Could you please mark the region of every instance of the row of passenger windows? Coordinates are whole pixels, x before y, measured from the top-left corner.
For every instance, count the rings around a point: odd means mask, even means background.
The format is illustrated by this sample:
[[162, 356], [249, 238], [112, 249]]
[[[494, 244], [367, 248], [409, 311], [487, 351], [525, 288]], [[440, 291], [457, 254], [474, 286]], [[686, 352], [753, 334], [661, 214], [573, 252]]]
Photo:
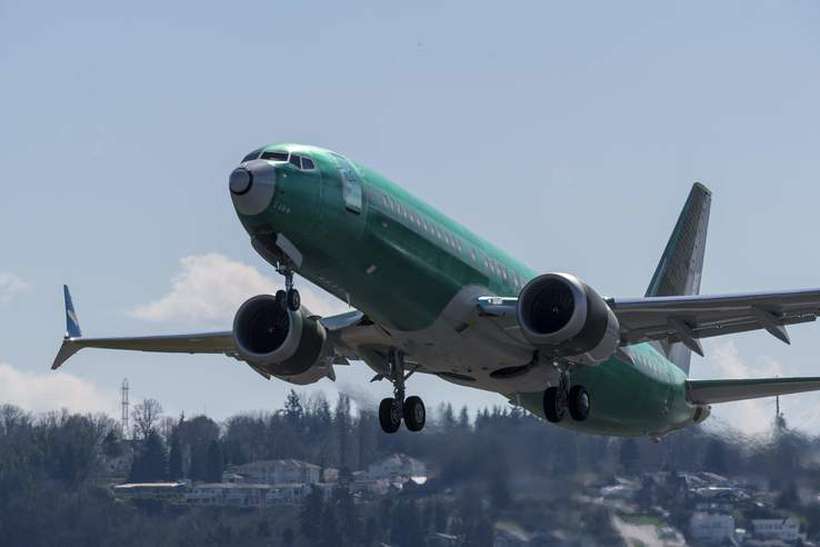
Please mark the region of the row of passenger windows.
[[492, 274], [519, 289], [523, 287], [525, 281], [498, 262], [487, 257], [478, 251], [470, 244], [436, 225], [385, 194], [382, 194], [382, 203], [386, 211], [392, 212], [396, 218], [406, 224], [415, 226], [418, 232], [425, 233], [431, 238], [437, 239], [465, 258], [469, 258], [475, 266], [483, 266], [485, 272]]
[[291, 154], [286, 151], [269, 151], [261, 152], [261, 149], [257, 149], [245, 156], [241, 162], [251, 161], [255, 159], [262, 159], [271, 161], [288, 162], [298, 168], [304, 170], [313, 170], [316, 168], [313, 160], [307, 157]]

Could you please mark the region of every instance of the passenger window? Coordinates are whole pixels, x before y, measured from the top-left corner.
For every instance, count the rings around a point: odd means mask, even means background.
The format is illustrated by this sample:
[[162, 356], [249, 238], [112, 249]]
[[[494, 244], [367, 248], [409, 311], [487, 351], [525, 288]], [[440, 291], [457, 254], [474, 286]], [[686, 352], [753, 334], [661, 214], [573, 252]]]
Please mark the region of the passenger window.
[[311, 170], [315, 169], [315, 167], [314, 163], [310, 158], [304, 157], [302, 159], [302, 168], [306, 170]]
[[291, 155], [290, 158], [290, 163], [296, 167], [300, 169], [301, 169], [301, 156]]
[[264, 159], [276, 161], [288, 161], [288, 153], [281, 151], [269, 151], [262, 154], [261, 159]]

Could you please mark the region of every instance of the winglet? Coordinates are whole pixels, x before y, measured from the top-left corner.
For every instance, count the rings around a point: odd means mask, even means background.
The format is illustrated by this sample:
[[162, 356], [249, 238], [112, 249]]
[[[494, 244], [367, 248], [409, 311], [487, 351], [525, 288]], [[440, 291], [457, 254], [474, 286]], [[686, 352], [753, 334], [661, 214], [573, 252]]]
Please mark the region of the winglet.
[[82, 347], [74, 342], [83, 335], [81, 331], [68, 286], [64, 285], [65, 314], [66, 318], [66, 333], [62, 344], [52, 365], [52, 370], [59, 368], [63, 363]]
[[68, 286], [64, 284], [65, 315], [66, 313], [66, 338], [77, 338], [82, 336], [81, 331]]

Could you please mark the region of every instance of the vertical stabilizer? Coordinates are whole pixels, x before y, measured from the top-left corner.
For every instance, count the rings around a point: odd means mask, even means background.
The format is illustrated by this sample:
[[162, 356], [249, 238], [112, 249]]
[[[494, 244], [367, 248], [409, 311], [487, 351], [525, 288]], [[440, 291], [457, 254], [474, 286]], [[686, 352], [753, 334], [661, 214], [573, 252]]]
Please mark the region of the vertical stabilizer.
[[[662, 255], [645, 295], [646, 297], [661, 296], [694, 295], [699, 293], [704, 257], [711, 200], [711, 192], [700, 183], [695, 183], [692, 188]], [[691, 354], [689, 349], [681, 343], [670, 344], [662, 343], [662, 349], [669, 359], [688, 374]]]

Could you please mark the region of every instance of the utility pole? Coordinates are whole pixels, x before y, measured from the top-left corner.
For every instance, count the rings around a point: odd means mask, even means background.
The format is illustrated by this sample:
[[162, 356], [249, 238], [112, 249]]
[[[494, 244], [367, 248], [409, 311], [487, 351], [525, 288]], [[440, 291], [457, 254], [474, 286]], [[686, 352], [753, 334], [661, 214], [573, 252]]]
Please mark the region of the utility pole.
[[126, 378], [122, 381], [121, 390], [121, 423], [123, 439], [129, 439], [129, 386], [128, 379]]

